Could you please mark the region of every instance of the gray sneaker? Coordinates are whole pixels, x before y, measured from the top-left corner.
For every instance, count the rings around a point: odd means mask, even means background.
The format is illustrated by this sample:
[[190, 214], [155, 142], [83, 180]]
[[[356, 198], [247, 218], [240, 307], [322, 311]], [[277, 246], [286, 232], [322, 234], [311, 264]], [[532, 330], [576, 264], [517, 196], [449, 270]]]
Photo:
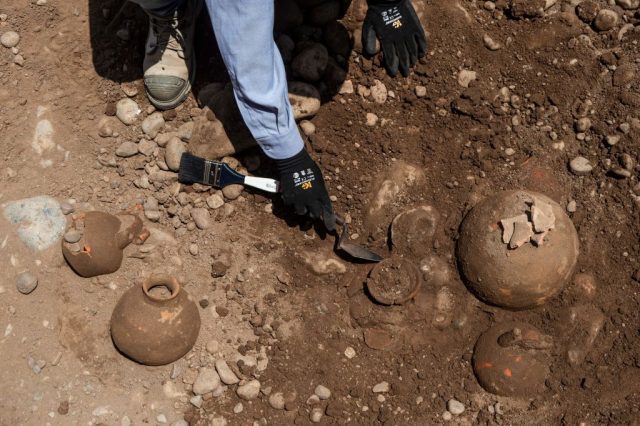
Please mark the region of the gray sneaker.
[[195, 77], [196, 67], [196, 61], [193, 42], [196, 19], [202, 7], [202, 0], [185, 0], [183, 5], [169, 17], [157, 17], [149, 14], [149, 30], [146, 45], [146, 52], [143, 66], [145, 86], [148, 98], [155, 107], [162, 110], [171, 109], [182, 103], [189, 93]]

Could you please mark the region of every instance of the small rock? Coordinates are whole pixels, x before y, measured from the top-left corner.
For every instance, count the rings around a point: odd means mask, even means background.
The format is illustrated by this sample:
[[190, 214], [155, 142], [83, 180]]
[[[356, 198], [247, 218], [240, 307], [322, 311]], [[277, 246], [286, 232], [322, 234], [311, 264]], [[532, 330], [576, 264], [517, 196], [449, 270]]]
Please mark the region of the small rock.
[[181, 125], [178, 129], [177, 133], [177, 137], [184, 141], [188, 141], [191, 139], [195, 125], [194, 121], [190, 121]]
[[599, 31], [608, 31], [615, 27], [618, 24], [619, 18], [618, 14], [615, 11], [607, 9], [602, 9], [598, 14], [595, 19], [593, 24], [595, 29]]
[[617, 144], [618, 144], [621, 139], [621, 136], [617, 135], [610, 135], [606, 136], [606, 142], [609, 146], [613, 146]]
[[7, 31], [0, 36], [0, 44], [7, 48], [12, 48], [18, 45], [19, 41], [20, 41], [20, 37], [18, 33], [14, 31]]
[[315, 133], [316, 129], [316, 126], [310, 121], [306, 120], [302, 120], [300, 123], [300, 127], [303, 132], [306, 136], [309, 136]]
[[448, 412], [450, 411], [445, 411], [442, 415], [443, 420], [446, 421], [451, 421], [453, 417], [452, 413]]
[[314, 407], [311, 412], [310, 414], [310, 418], [311, 422], [316, 423], [320, 423], [320, 420], [321, 422], [323, 416], [323, 412], [322, 408], [318, 407]]
[[214, 369], [208, 368], [201, 368], [195, 381], [192, 389], [195, 395], [202, 395], [211, 392], [219, 387], [221, 382], [220, 378], [218, 374]]
[[238, 414], [242, 412], [244, 408], [243, 404], [240, 402], [239, 402], [234, 406], [233, 410], [234, 414]]
[[376, 125], [379, 119], [377, 115], [373, 113], [367, 113], [366, 116], [366, 125], [370, 127], [372, 127]]
[[191, 210], [191, 215], [197, 227], [202, 230], [209, 228], [210, 224], [210, 214], [208, 210], [204, 208], [195, 208]]
[[291, 64], [291, 68], [295, 77], [298, 77], [305, 81], [313, 83], [319, 81], [322, 77], [328, 65], [329, 55], [326, 47], [319, 43], [311, 43], [298, 54], [293, 60]]
[[221, 380], [224, 384], [231, 385], [238, 383], [240, 381], [236, 374], [234, 373], [228, 365], [225, 360], [221, 359], [215, 360], [215, 367], [218, 373]]
[[117, 156], [125, 158], [133, 156], [137, 154], [138, 152], [138, 148], [137, 144], [133, 143], [134, 142], [125, 141], [117, 148], [115, 153]]
[[593, 169], [593, 167], [589, 161], [589, 160], [583, 157], [579, 156], [571, 160], [569, 165], [572, 172], [577, 175], [586, 175], [590, 173]]
[[79, 241], [81, 239], [82, 235], [81, 233], [74, 229], [71, 229], [65, 233], [64, 236], [64, 240], [68, 243], [75, 243]]
[[138, 151], [142, 154], [146, 156], [148, 156], [152, 155], [158, 146], [157, 145], [154, 141], [146, 139], [142, 139], [138, 144]]
[[222, 187], [222, 192], [225, 198], [229, 200], [234, 200], [239, 198], [244, 189], [244, 185], [234, 184], [232, 185], [228, 185], [223, 188]]
[[575, 128], [576, 126], [576, 131], [581, 132], [585, 132], [589, 130], [591, 128], [592, 124], [591, 120], [587, 117], [582, 117], [576, 121]]
[[615, 71], [613, 75], [613, 85], [617, 87], [624, 86], [634, 81], [636, 74], [636, 65], [632, 63], [624, 63], [618, 67]]
[[354, 348], [352, 347], [347, 347], [344, 352], [345, 357], [349, 358], [347, 359], [352, 359], [356, 356], [356, 352]]
[[13, 62], [19, 66], [23, 66], [25, 61], [24, 57], [20, 54], [18, 54], [14, 56], [14, 58]]
[[156, 416], [156, 419], [158, 423], [163, 424], [167, 423], [167, 420], [165, 415], [164, 414], [160, 414]]
[[284, 396], [282, 392], [276, 392], [269, 395], [268, 401], [271, 407], [277, 410], [283, 410], [285, 407], [285, 400]]
[[461, 70], [458, 75], [458, 84], [463, 87], [468, 88], [471, 82], [477, 79], [477, 74], [475, 71], [467, 70]]
[[462, 414], [465, 410], [465, 406], [459, 401], [455, 399], [450, 399], [447, 403], [447, 410], [452, 414], [457, 416], [458, 415]]
[[425, 97], [427, 94], [427, 89], [425, 86], [419, 85], [415, 87], [415, 93], [417, 97]]
[[386, 393], [390, 391], [390, 385], [388, 382], [384, 381], [375, 385], [372, 389], [373, 393]]
[[326, 387], [322, 385], [317, 385], [314, 392], [321, 400], [326, 400], [330, 398], [331, 394], [331, 391]]
[[220, 416], [216, 416], [218, 417], [214, 417], [211, 421], [210, 426], [227, 426], [227, 421], [224, 417]]
[[179, 419], [171, 424], [171, 426], [189, 426], [189, 424], [186, 420], [182, 419]]
[[189, 401], [190, 403], [197, 408], [199, 408], [202, 406], [203, 402], [203, 398], [201, 395], [197, 395], [189, 399]]
[[189, 253], [194, 256], [197, 256], [199, 252], [199, 248], [197, 244], [193, 243], [194, 244], [190, 244], [189, 249]]
[[129, 125], [133, 124], [136, 120], [141, 111], [137, 103], [133, 100], [128, 98], [124, 98], [117, 102], [116, 107], [116, 115], [125, 125]]
[[354, 92], [354, 88], [352, 80], [349, 79], [344, 81], [339, 90], [339, 94], [353, 94]]
[[60, 208], [63, 214], [66, 215], [73, 213], [75, 210], [75, 209], [74, 205], [66, 201], [64, 201], [60, 203]]
[[38, 280], [35, 275], [27, 271], [18, 274], [16, 281], [16, 287], [19, 292], [23, 294], [28, 294], [35, 290], [38, 284]]
[[496, 51], [502, 48], [502, 44], [498, 42], [497, 42], [487, 34], [486, 33], [483, 37], [483, 42], [486, 48], [492, 51]]
[[135, 97], [138, 93], [138, 89], [135, 83], [131, 82], [125, 82], [120, 85], [120, 87], [124, 94], [128, 96], [129, 97]]
[[374, 85], [370, 87], [371, 92], [371, 96], [376, 103], [381, 104], [386, 102], [388, 96], [388, 92], [386, 86], [382, 82], [378, 80], [374, 80]]
[[626, 10], [632, 10], [640, 8], [640, 0], [616, 0], [616, 4]]
[[165, 161], [170, 170], [175, 171], [175, 172], [179, 171], [182, 154], [186, 152], [186, 147], [184, 143], [177, 137], [172, 137], [168, 142], [166, 146], [165, 157]]
[[110, 137], [114, 135], [113, 123], [115, 119], [111, 117], [107, 116], [103, 116], [100, 120], [97, 127], [98, 129], [98, 135], [103, 138]]
[[303, 82], [289, 82], [288, 86], [289, 94], [289, 98], [294, 114], [294, 118], [298, 120], [315, 116], [321, 107], [320, 94], [314, 86]]
[[207, 196], [206, 202], [208, 207], [215, 210], [221, 207], [225, 204], [224, 198], [220, 195], [220, 194], [216, 193], [208, 197]]
[[238, 396], [242, 399], [249, 401], [254, 399], [258, 397], [260, 391], [261, 383], [257, 380], [252, 380], [248, 382], [239, 386], [238, 387], [236, 392]]
[[566, 208], [569, 213], [575, 213], [577, 210], [577, 204], [575, 200], [571, 200], [567, 205], [567, 207]]
[[143, 120], [141, 127], [144, 133], [152, 139], [156, 137], [165, 124], [164, 118], [161, 112], [155, 112]]

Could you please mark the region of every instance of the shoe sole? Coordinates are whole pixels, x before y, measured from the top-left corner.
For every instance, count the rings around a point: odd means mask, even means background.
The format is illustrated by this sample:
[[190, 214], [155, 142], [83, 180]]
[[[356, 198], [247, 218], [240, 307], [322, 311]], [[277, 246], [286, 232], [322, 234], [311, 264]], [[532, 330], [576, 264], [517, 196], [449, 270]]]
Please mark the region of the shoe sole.
[[[196, 76], [196, 54], [194, 46], [192, 46], [192, 53], [190, 59], [190, 66], [193, 71], [190, 76], [183, 89], [177, 98], [169, 101], [161, 101], [152, 97], [149, 92], [145, 90], [146, 94], [152, 105], [160, 110], [168, 110], [173, 109], [183, 103], [190, 93]], [[194, 24], [194, 32], [195, 34], [195, 26], [202, 9], [203, 1], [197, 1], [197, 9], [195, 13]], [[194, 40], [194, 33], [191, 37], [192, 41]]]

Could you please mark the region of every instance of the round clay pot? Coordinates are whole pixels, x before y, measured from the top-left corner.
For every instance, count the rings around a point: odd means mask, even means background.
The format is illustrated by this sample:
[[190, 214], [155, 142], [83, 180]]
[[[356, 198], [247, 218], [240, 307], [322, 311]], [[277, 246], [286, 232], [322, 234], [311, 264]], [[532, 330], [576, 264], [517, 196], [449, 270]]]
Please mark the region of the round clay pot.
[[480, 385], [487, 391], [496, 395], [509, 396], [533, 396], [543, 392], [545, 388], [545, 381], [549, 372], [551, 341], [551, 337], [542, 334], [534, 327], [526, 323], [512, 322], [508, 322], [495, 325], [479, 337], [475, 346], [472, 361], [474, 372]]
[[[150, 365], [165, 365], [180, 359], [193, 347], [198, 337], [200, 326], [200, 318], [198, 308], [195, 302], [187, 292], [182, 289], [176, 278], [157, 275], [151, 277], [141, 285], [136, 285], [125, 293], [116, 305], [111, 318], [111, 333], [114, 344], [122, 353], [141, 364]], [[157, 289], [163, 289], [168, 294], [164, 297], [158, 295]]]
[[383, 260], [373, 268], [367, 280], [367, 289], [370, 295], [379, 303], [385, 305], [399, 305], [408, 301], [414, 297], [418, 291], [422, 282], [422, 278], [420, 272], [416, 266], [405, 258], [397, 257], [392, 257]]
[[[464, 219], [457, 244], [457, 260], [469, 288], [476, 296], [487, 303], [510, 309], [525, 309], [541, 305], [547, 300], [560, 292], [573, 273], [579, 253], [579, 240], [573, 224], [560, 205], [544, 195], [526, 191], [505, 191], [483, 201], [476, 205]], [[502, 220], [530, 213], [534, 199], [550, 209], [555, 217], [554, 227], [547, 232], [541, 245], [537, 245], [531, 240], [514, 249], [511, 245], [504, 241], [504, 228], [501, 224]]]
[[143, 231], [143, 223], [137, 215], [125, 213], [115, 216], [111, 214], [99, 211], [84, 212], [74, 217], [72, 228], [82, 232], [82, 239], [76, 245], [77, 251], [73, 250], [73, 245], [62, 240], [62, 251], [65, 258], [74, 271], [81, 276], [87, 278], [112, 273], [118, 270], [123, 260], [123, 249], [135, 239]]

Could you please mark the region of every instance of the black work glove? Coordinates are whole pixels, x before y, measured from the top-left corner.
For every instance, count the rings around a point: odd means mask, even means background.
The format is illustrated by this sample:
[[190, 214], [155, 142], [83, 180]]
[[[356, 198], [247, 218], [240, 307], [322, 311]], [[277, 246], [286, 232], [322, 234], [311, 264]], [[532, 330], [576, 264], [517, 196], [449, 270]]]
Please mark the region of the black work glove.
[[322, 219], [328, 231], [332, 232], [335, 228], [335, 215], [327, 192], [322, 174], [318, 166], [303, 148], [302, 151], [289, 159], [275, 161], [278, 170], [283, 201], [286, 206], [293, 208], [298, 215], [309, 215], [313, 220]]
[[426, 54], [427, 48], [425, 33], [410, 0], [368, 0], [368, 10], [362, 27], [362, 42], [365, 53], [370, 56], [376, 54], [376, 37], [380, 40], [386, 69], [391, 76], [395, 76], [399, 70], [404, 77], [408, 76], [410, 68], [414, 66], [418, 60]]

